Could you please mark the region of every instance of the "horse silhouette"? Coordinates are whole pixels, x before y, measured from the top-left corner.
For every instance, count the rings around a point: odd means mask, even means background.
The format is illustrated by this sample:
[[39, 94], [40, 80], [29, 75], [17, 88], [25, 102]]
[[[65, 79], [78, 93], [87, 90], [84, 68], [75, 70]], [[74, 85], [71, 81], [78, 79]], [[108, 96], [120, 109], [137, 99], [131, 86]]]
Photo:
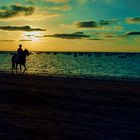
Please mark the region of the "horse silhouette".
[[21, 73], [22, 67], [23, 65], [24, 69], [22, 73], [23, 75], [26, 69], [26, 64], [25, 66], [26, 62], [26, 56], [29, 56], [30, 53], [29, 52], [27, 49], [23, 49], [25, 50], [19, 55], [15, 53], [16, 54], [13, 54], [12, 58], [11, 62], [12, 60], [12, 72], [13, 74], [13, 70], [16, 69], [16, 73], [18, 73], [18, 65], [20, 65], [20, 75]]

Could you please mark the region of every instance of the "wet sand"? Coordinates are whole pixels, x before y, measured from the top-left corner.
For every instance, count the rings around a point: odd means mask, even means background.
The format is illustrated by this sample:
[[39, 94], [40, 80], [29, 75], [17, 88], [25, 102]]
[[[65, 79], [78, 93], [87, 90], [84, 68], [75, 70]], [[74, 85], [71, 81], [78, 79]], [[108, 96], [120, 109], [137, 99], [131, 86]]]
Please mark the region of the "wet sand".
[[86, 140], [130, 140], [134, 139], [135, 140], [140, 139], [140, 82], [116, 81], [99, 80], [74, 78], [52, 77], [48, 77], [28, 75], [13, 75], [4, 73], [0, 73], [0, 140], [64, 140], [71, 140], [75, 139]]

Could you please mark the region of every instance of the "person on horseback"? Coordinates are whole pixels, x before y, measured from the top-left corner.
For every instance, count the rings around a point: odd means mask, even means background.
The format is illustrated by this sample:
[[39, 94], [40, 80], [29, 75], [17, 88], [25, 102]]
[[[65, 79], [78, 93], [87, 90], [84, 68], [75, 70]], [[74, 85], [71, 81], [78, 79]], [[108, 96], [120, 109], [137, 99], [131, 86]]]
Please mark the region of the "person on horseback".
[[18, 49], [17, 50], [19, 57], [23, 52], [22, 45], [20, 44]]
[[23, 53], [22, 45], [20, 44], [18, 49], [17, 50], [17, 55], [18, 53], [16, 60], [17, 61], [21, 59], [21, 56]]
[[17, 68], [19, 64], [20, 66], [20, 75], [21, 73], [21, 66], [25, 67], [24, 68], [24, 70], [22, 73], [26, 72], [25, 71], [26, 69], [27, 71], [26, 67], [25, 62], [26, 64], [26, 56], [29, 56], [30, 55], [30, 51], [29, 53], [28, 49], [24, 49], [23, 51], [22, 46], [20, 43], [18, 50], [17, 48], [17, 53], [13, 54], [11, 61], [12, 59], [12, 74], [15, 67], [16, 71], [16, 73], [18, 73]]

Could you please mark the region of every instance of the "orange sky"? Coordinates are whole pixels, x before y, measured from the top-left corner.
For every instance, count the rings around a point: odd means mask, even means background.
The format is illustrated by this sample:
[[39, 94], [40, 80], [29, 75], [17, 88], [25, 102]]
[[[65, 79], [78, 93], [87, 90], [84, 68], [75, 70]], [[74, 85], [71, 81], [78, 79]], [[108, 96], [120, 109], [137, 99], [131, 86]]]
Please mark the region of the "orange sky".
[[32, 51], [89, 51], [93, 52], [97, 51], [104, 52], [140, 52], [140, 30], [140, 16], [138, 16], [139, 11], [139, 7], [137, 6], [140, 1], [136, 0], [124, 2], [123, 0], [74, 0], [76, 1], [70, 0], [17, 0], [5, 0], [0, 2], [0, 50], [4, 50], [9, 51], [17, 49], [19, 44], [23, 44], [23, 48], [27, 48]]

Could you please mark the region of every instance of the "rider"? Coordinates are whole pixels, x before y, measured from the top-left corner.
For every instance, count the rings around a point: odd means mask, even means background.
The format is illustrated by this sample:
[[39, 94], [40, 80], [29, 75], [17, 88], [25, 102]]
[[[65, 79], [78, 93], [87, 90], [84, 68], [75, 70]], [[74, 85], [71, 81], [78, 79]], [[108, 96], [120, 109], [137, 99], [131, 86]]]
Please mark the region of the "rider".
[[23, 51], [22, 46], [20, 43], [18, 50], [17, 48], [18, 56], [20, 56], [21, 55]]
[[21, 56], [23, 52], [22, 45], [20, 43], [18, 50], [17, 48], [17, 53], [18, 53], [16, 58], [15, 61], [19, 61], [20, 58], [21, 60]]

